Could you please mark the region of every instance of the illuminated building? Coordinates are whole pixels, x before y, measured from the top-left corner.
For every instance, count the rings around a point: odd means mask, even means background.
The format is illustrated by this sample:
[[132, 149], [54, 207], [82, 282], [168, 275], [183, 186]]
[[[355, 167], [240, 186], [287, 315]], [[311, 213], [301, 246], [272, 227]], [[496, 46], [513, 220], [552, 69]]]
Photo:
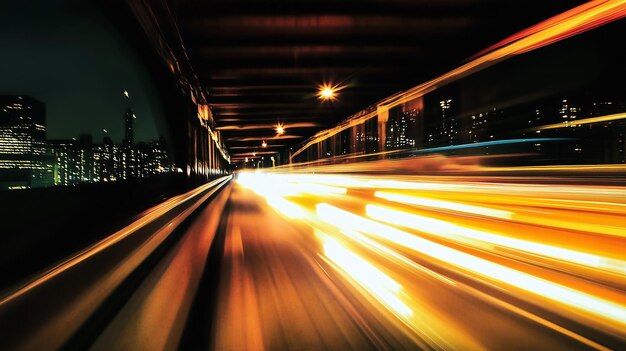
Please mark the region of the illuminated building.
[[50, 149], [54, 155], [55, 159], [55, 163], [54, 184], [64, 186], [75, 185], [82, 182], [81, 173], [82, 175], [82, 154], [75, 139], [69, 140], [49, 140], [48, 143]]
[[87, 183], [92, 182], [94, 178], [94, 174], [93, 170], [94, 166], [93, 149], [93, 139], [91, 135], [87, 134], [80, 134], [78, 143], [80, 152], [81, 164], [81, 181]]
[[119, 178], [120, 166], [119, 162], [120, 158], [119, 147], [113, 143], [110, 137], [104, 137], [101, 145], [94, 145], [93, 149], [94, 165], [94, 169], [93, 182], [106, 182], [115, 181]]
[[130, 107], [126, 109], [124, 122], [125, 138], [123, 141], [121, 159], [121, 179], [127, 179], [136, 178], [141, 176], [139, 168], [139, 164], [140, 160], [139, 153], [134, 142], [134, 120], [136, 117], [132, 109]]
[[494, 135], [497, 131], [490, 125], [498, 119], [502, 119], [504, 116], [504, 111], [500, 109], [495, 108], [483, 112], [473, 113], [470, 117], [471, 121], [468, 128], [466, 128], [461, 132], [465, 135], [466, 133], [469, 137], [469, 142], [476, 143], [490, 141], [494, 139]]
[[562, 105], [558, 113], [561, 118], [562, 122], [568, 126], [572, 127], [576, 127], [575, 121], [578, 117], [579, 112], [580, 113], [581, 109], [577, 107], [573, 106], [569, 103], [567, 99], [562, 100]]
[[0, 96], [0, 189], [16, 189], [52, 186], [54, 182], [53, 157], [49, 154], [46, 146], [45, 105], [31, 97], [25, 96]]
[[160, 139], [146, 143], [141, 143], [137, 145], [138, 165], [138, 171], [139, 177], [147, 177], [162, 173], [174, 171], [173, 164], [169, 161], [166, 149], [164, 137]]
[[365, 129], [365, 152], [370, 153], [381, 151], [379, 149], [378, 123], [376, 117], [368, 120], [364, 123]]
[[405, 111], [398, 111], [398, 113], [391, 113], [390, 111], [387, 127], [385, 145], [388, 150], [411, 148], [416, 146], [416, 124], [418, 115], [420, 110], [416, 109], [412, 109]]
[[454, 145], [457, 143], [458, 135], [457, 120], [456, 122], [455, 116], [452, 110], [453, 105], [453, 101], [449, 99], [439, 101], [441, 122], [440, 125], [440, 132], [439, 130], [441, 145], [448, 146]]
[[164, 138], [150, 142], [134, 143], [134, 113], [128, 108], [125, 117], [125, 138], [121, 146], [114, 144], [110, 137], [104, 137], [102, 144], [94, 144], [92, 136], [84, 133], [77, 139], [46, 140], [45, 105], [30, 97], [22, 96], [0, 96], [0, 189], [22, 189], [53, 186], [72, 186], [84, 183], [106, 182], [147, 177], [163, 173], [176, 171], [176, 167], [169, 159]]

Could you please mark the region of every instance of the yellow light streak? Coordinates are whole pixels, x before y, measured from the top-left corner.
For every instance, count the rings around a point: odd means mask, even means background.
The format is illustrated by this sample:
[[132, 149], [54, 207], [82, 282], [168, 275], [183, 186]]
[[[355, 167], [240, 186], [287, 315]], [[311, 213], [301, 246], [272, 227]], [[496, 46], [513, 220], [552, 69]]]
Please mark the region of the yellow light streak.
[[348, 212], [322, 202], [316, 206], [318, 218], [343, 230], [356, 230], [392, 242], [453, 266], [462, 271], [467, 271], [478, 275], [525, 291], [531, 294], [543, 297], [575, 309], [581, 312], [593, 315], [596, 319], [607, 320], [620, 324], [622, 328], [626, 327], [626, 306], [610, 301], [504, 266], [419, 237], [383, 224]]
[[402, 266], [407, 269], [418, 271], [447, 284], [455, 286], [456, 282], [444, 276], [422, 266], [412, 261], [403, 255], [384, 245], [383, 245], [356, 231], [346, 230], [342, 230], [341, 233], [347, 237], [361, 244], [371, 250]]
[[449, 191], [454, 191], [458, 190], [467, 189], [467, 186], [460, 184], [439, 183], [431, 182], [412, 182], [408, 181], [386, 180], [371, 180], [368, 182], [368, 186], [374, 188], [392, 189], [413, 190], [426, 190]]
[[305, 217], [306, 213], [303, 208], [281, 197], [267, 197], [267, 202], [270, 206], [276, 210], [289, 218], [294, 219], [300, 219]]
[[547, 130], [552, 129], [563, 128], [573, 126], [583, 125], [597, 123], [604, 123], [619, 120], [626, 119], [626, 113], [617, 113], [619, 114], [614, 114], [602, 116], [583, 119], [567, 121], [569, 123], [557, 123], [538, 127], [536, 130]]
[[621, 260], [613, 259], [591, 254], [533, 242], [509, 237], [505, 235], [486, 232], [457, 225], [440, 220], [373, 205], [366, 205], [367, 215], [376, 220], [411, 228], [447, 239], [450, 239], [472, 245], [476, 245], [476, 240], [492, 245], [496, 245], [506, 248], [528, 252], [577, 264], [606, 270], [621, 274], [626, 276], [626, 262]]
[[347, 194], [347, 188], [336, 187], [324, 185], [307, 183], [295, 183], [291, 184], [297, 188], [299, 193], [305, 193], [318, 195], [337, 194]]
[[260, 172], [256, 173], [243, 172], [238, 175], [238, 183], [260, 195], [268, 199], [307, 194], [319, 196], [326, 195], [342, 195], [347, 193], [347, 189], [343, 188], [312, 183], [298, 182], [298, 178], [286, 175], [266, 174]]
[[364, 288], [386, 307], [405, 318], [412, 316], [413, 312], [397, 295], [400, 291], [401, 285], [387, 275], [365, 260], [344, 247], [335, 240], [326, 235], [322, 237], [325, 255], [334, 263]]
[[422, 206], [455, 211], [492, 217], [504, 219], [512, 219], [513, 213], [509, 211], [500, 210], [479, 206], [464, 204], [455, 202], [438, 200], [420, 197], [404, 195], [393, 193], [379, 191], [375, 191], [375, 196], [381, 198], [391, 201], [402, 203]]

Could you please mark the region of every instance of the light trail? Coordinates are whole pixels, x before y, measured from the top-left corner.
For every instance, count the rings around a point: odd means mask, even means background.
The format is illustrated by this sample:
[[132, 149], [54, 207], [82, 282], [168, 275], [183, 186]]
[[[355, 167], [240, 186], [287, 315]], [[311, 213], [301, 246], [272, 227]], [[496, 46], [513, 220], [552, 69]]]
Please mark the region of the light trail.
[[259, 194], [266, 197], [271, 197], [292, 196], [300, 194], [324, 195], [335, 194], [345, 194], [347, 190], [346, 188], [299, 181], [297, 177], [290, 177], [282, 175], [268, 174], [259, 173], [254, 175], [247, 173], [241, 173], [238, 177], [238, 182], [243, 185], [253, 190]]
[[417, 154], [434, 153], [444, 151], [460, 150], [494, 146], [525, 144], [546, 143], [576, 140], [571, 138], [524, 138], [522, 139], [513, 139], [495, 140], [483, 142], [476, 142], [464, 144], [419, 149], [410, 151], [409, 154]]
[[267, 197], [267, 202], [270, 206], [276, 210], [289, 218], [294, 219], [298, 219], [306, 217], [306, 212], [299, 206], [281, 197]]
[[565, 121], [565, 122], [558, 123], [541, 126], [536, 128], [536, 130], [545, 130], [563, 128], [573, 127], [582, 125], [598, 123], [605, 123], [620, 120], [626, 119], [626, 113], [617, 113], [619, 114], [614, 114], [603, 116], [581, 119]]
[[[343, 245], [329, 234], [316, 230], [316, 235], [323, 244], [325, 257], [331, 261], [331, 265], [350, 281], [354, 281], [362, 289], [396, 317], [403, 325], [409, 329], [412, 337], [417, 336], [416, 344], [426, 343], [427, 348], [442, 349], [453, 349], [455, 344], [464, 345], [475, 345], [475, 342], [461, 332], [442, 321], [438, 318], [428, 313], [428, 308], [414, 300], [403, 288], [401, 284], [383, 272], [370, 262]], [[346, 236], [359, 242], [369, 249], [373, 249], [403, 266], [426, 273], [448, 284], [456, 284], [450, 280], [420, 266], [410, 261], [405, 257], [375, 242], [356, 232], [343, 232]]]
[[413, 315], [413, 310], [399, 299], [397, 295], [400, 291], [401, 285], [394, 280], [366, 261], [350, 251], [333, 239], [326, 235], [321, 236], [324, 246], [324, 252], [326, 256], [377, 298], [381, 303], [396, 313], [405, 318], [409, 317]]
[[400, 203], [416, 205], [440, 209], [449, 210], [492, 217], [504, 219], [511, 219], [513, 215], [513, 212], [466, 204], [420, 197], [412, 196], [380, 191], [376, 191], [374, 194], [376, 197]]
[[[7, 304], [43, 284], [68, 271], [118, 243], [176, 207], [182, 205], [191, 200], [197, 199], [198, 195], [211, 189], [231, 178], [231, 176], [227, 176], [215, 180], [192, 190], [186, 193], [173, 197], [158, 205], [145, 211], [143, 215], [133, 223], [68, 259], [36, 279], [0, 300], [0, 306]], [[191, 206], [192, 210], [196, 208], [211, 195], [208, 194]], [[173, 227], [174, 223], [178, 224], [185, 218], [180, 216], [169, 223], [167, 227]]]
[[[297, 220], [300, 226], [309, 226], [318, 245], [313, 251], [355, 290], [351, 293], [364, 297], [373, 313], [395, 318], [395, 325], [413, 338], [413, 342], [433, 348], [484, 348], [491, 342], [476, 334], [476, 327], [447, 310], [446, 298], [428, 295], [415, 281], [435, 283], [442, 289], [495, 306], [573, 340], [594, 348], [603, 349], [604, 345], [586, 331], [573, 328], [559, 318], [570, 319], [615, 338], [626, 340], [626, 261], [620, 248], [626, 246], [626, 193], [621, 186], [534, 183], [526, 184], [500, 177], [477, 177], [377, 176], [292, 173], [259, 173], [240, 174], [240, 183], [260, 195], [284, 218]], [[494, 293], [494, 289], [500, 293], [549, 311], [548, 316]]]
[[626, 261], [608, 258], [596, 255], [513, 238], [502, 234], [496, 234], [464, 227], [436, 219], [373, 205], [366, 205], [367, 215], [377, 220], [398, 225], [434, 235], [444, 238], [462, 242], [474, 246], [480, 246], [487, 249], [492, 249], [492, 244], [505, 248], [523, 251], [547, 257], [618, 273], [626, 276]]
[[397, 244], [454, 266], [458, 269], [475, 273], [482, 277], [501, 283], [521, 289], [531, 294], [549, 299], [558, 304], [563, 304], [600, 319], [619, 324], [622, 328], [626, 327], [626, 306], [616, 303], [513, 269], [504, 266], [422, 238], [362, 217], [326, 204], [318, 204], [316, 209], [320, 219], [341, 229], [359, 231]]
[[[14, 292], [0, 300], [0, 316], [3, 320], [3, 345], [10, 344], [5, 348], [13, 350], [61, 349], [95, 316], [99, 315], [103, 306], [107, 305], [108, 299], [121, 289], [143, 263], [170, 240], [173, 233], [216, 193], [227, 186], [229, 176], [220, 178], [166, 201], [143, 213], [135, 222], [71, 257]], [[141, 346], [161, 344], [150, 349], [162, 349], [162, 340], [178, 336], [182, 329], [175, 327], [170, 330], [172, 319], [166, 318], [176, 315], [175, 321], [179, 319], [184, 298], [192, 289], [192, 277], [194, 269], [187, 266], [183, 274], [171, 274], [172, 270], [180, 268], [180, 263], [192, 261], [196, 254], [207, 255], [213, 233], [222, 210], [221, 204], [227, 199], [227, 194], [221, 193], [213, 198], [215, 202], [202, 210], [212, 220], [212, 224], [205, 222], [198, 225], [202, 229], [191, 235], [192, 241], [183, 239], [187, 251], [172, 259], [178, 263], [166, 260], [160, 262], [163, 269], [150, 272], [153, 277], [167, 275], [170, 282], [176, 289], [160, 288], [152, 298], [142, 301], [140, 317], [145, 317], [143, 325], [125, 329], [134, 337], [141, 338], [143, 332], [154, 325], [169, 331], [148, 340], [142, 339]], [[166, 308], [158, 299], [159, 295], [168, 301]], [[123, 348], [129, 348], [128, 339], [124, 339], [125, 344]], [[130, 300], [119, 301], [126, 305]], [[148, 284], [157, 282], [149, 279]], [[154, 293], [145, 289], [144, 293]], [[111, 348], [111, 343], [107, 343], [107, 348]], [[116, 342], [123, 338], [115, 338]]]

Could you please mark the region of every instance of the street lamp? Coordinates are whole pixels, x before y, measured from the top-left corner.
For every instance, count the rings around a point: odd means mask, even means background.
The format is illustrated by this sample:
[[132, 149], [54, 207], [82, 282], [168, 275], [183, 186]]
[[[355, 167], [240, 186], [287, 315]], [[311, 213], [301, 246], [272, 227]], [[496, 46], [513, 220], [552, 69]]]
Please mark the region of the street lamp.
[[280, 123], [279, 123], [275, 126], [275, 130], [278, 135], [283, 135], [285, 133], [285, 129], [283, 125]]
[[337, 97], [337, 93], [341, 88], [337, 86], [333, 86], [329, 84], [325, 84], [318, 87], [319, 88], [318, 93], [317, 95], [319, 99], [324, 100], [333, 100]]

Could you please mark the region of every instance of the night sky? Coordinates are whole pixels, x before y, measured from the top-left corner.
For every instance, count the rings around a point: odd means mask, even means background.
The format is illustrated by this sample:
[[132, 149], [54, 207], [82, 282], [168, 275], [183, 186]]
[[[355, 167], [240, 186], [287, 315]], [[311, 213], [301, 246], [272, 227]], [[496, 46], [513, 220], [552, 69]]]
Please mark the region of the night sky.
[[73, 0], [9, 1], [0, 6], [0, 42], [2, 46], [0, 58], [0, 95], [30, 95], [46, 104], [47, 114], [47, 139], [57, 139], [77, 137], [82, 133], [92, 134], [96, 142], [101, 140], [104, 135], [103, 129], [107, 129], [114, 142], [120, 142], [123, 137], [123, 117], [127, 102], [122, 92], [128, 90], [137, 119], [135, 126], [135, 140], [142, 141], [155, 139], [159, 136], [153, 119], [163, 113], [158, 103], [157, 94], [148, 74], [130, 45], [113, 25], [91, 5], [75, 5]]

